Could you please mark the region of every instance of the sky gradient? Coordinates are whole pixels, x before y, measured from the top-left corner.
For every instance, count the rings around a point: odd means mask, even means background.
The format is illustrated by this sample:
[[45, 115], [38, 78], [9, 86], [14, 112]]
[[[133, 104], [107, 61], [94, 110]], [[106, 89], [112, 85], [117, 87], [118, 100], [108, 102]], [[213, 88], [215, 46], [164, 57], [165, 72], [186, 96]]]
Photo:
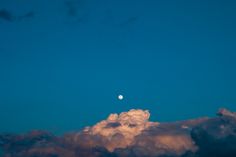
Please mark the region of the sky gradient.
[[[40, 0], [31, 1], [27, 0], [17, 1], [0, 0], [0, 115], [0, 132], [23, 132], [34, 129], [44, 129], [59, 133], [76, 130], [88, 125], [92, 125], [106, 117], [109, 113], [125, 111], [133, 108], [148, 109], [151, 113], [151, 119], [155, 121], [171, 121], [204, 116], [213, 116], [219, 107], [225, 107], [236, 111], [236, 29], [236, 0], [202, 0], [198, 1], [176, 0], [60, 0], [56, 1]], [[122, 102], [116, 98], [120, 94], [124, 95]]]

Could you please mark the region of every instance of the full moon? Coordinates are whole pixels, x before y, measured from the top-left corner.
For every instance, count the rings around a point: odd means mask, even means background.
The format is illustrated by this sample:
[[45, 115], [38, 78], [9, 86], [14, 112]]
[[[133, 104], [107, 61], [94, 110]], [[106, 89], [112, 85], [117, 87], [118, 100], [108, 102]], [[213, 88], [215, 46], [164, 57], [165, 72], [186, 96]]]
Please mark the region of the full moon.
[[123, 95], [118, 95], [118, 99], [121, 100], [123, 100], [124, 96], [123, 98]]

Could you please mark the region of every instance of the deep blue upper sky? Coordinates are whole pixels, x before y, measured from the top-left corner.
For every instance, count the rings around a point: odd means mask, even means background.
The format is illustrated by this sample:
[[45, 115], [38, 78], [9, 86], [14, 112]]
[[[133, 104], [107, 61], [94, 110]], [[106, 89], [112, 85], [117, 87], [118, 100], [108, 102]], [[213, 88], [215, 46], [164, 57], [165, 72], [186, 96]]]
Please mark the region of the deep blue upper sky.
[[[45, 129], [56, 132], [60, 132], [79, 129], [84, 126], [91, 125], [105, 118], [109, 113], [125, 111], [134, 108], [149, 109], [152, 115], [152, 120], [159, 121], [171, 121], [202, 116], [213, 116], [219, 107], [226, 107], [236, 111], [236, 0], [200, 0], [196, 1], [182, 0], [59, 0], [55, 1], [41, 0], [10, 0], [0, 0], [0, 132], [20, 132], [35, 129]], [[123, 94], [125, 98], [122, 102], [117, 99], [117, 94]]]

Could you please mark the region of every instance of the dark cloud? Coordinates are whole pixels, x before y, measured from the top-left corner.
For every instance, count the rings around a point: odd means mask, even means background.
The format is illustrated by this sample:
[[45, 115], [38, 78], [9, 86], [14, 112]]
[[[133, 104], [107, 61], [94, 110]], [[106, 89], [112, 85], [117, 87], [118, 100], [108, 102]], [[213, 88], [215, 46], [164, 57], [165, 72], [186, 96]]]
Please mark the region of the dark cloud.
[[17, 16], [12, 13], [9, 11], [5, 9], [1, 9], [3, 10], [0, 10], [0, 19], [4, 20], [5, 21], [11, 22], [21, 20], [33, 18], [35, 15], [36, 14], [32, 11], [29, 12], [21, 16]]
[[3, 9], [1, 10], [0, 11], [0, 19], [10, 22], [14, 20], [15, 18], [10, 11]]
[[[236, 157], [236, 113], [225, 110], [221, 113], [219, 117], [211, 118], [202, 118], [190, 120], [168, 123], [156, 123], [148, 122], [149, 115], [149, 111], [131, 110], [131, 112], [124, 112], [119, 115], [117, 114], [111, 114], [108, 119], [101, 122], [92, 127], [86, 128], [82, 131], [73, 133], [69, 133], [62, 136], [55, 136], [50, 133], [42, 131], [33, 131], [29, 133], [19, 135], [5, 134], [0, 136], [0, 147], [3, 149], [4, 157], [83, 157]], [[125, 130], [135, 130], [144, 125], [150, 125], [146, 127], [133, 138], [132, 139], [129, 133], [125, 132]], [[130, 128], [129, 124], [136, 124]], [[101, 135], [99, 129], [103, 129], [102, 134]], [[131, 139], [131, 143], [127, 144]]]
[[235, 157], [236, 155], [236, 123], [235, 114], [233, 117], [229, 116], [222, 116], [219, 118], [215, 118], [208, 121], [207, 121], [199, 126], [196, 127], [192, 129], [191, 135], [194, 141], [198, 147], [199, 148], [197, 152], [196, 151], [197, 156], [204, 157], [214, 156], [215, 157]]
[[106, 127], [107, 128], [115, 128], [121, 126], [121, 124], [117, 122], [112, 122], [114, 123], [108, 123]]

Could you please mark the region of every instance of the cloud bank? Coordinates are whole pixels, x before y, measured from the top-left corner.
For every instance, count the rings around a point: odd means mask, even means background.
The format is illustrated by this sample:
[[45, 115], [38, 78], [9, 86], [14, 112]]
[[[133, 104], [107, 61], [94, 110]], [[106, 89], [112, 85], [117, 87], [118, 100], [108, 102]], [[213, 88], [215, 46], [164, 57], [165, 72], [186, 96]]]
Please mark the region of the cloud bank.
[[48, 132], [42, 131], [33, 131], [29, 133], [19, 135], [7, 134], [0, 135], [0, 147], [2, 148], [4, 157], [227, 157], [236, 157], [236, 113], [224, 109], [220, 109], [217, 117], [209, 118], [204, 117], [196, 119], [174, 122], [165, 123], [151, 122], [149, 121], [150, 113], [146, 110], [132, 110], [118, 114], [110, 114], [107, 119], [100, 122], [90, 127], [86, 127], [81, 131], [73, 133], [68, 133], [62, 136], [56, 136]]

